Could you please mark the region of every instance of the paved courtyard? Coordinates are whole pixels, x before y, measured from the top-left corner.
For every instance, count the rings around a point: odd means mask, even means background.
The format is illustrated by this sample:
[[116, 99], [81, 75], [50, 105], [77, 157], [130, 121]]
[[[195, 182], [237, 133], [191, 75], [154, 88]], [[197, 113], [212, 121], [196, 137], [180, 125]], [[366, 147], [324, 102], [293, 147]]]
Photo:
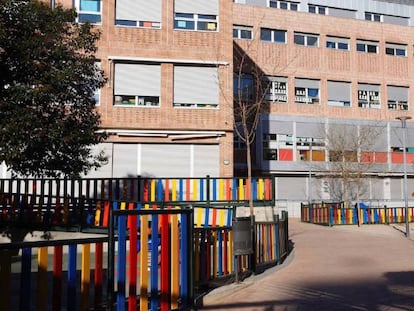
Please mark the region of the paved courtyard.
[[[294, 245], [294, 250], [284, 264], [268, 270], [262, 274], [253, 276], [238, 284], [234, 284], [216, 289], [203, 298], [203, 310], [261, 310], [265, 311], [278, 310], [288, 311], [293, 310], [414, 310], [414, 239], [405, 237], [404, 230], [406, 225], [375, 225], [327, 227], [303, 223], [296, 219], [289, 219], [289, 236]], [[410, 236], [414, 236], [414, 224], [410, 224], [413, 228]]]

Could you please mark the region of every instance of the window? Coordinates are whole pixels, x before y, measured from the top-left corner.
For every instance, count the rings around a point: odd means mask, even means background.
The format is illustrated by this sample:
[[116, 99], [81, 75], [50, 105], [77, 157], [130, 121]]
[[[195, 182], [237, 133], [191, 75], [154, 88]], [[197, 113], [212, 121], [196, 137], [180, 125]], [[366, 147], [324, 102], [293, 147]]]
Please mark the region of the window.
[[238, 39], [245, 39], [252, 40], [253, 38], [253, 27], [249, 26], [245, 26], [233, 25], [233, 38]]
[[245, 149], [247, 148], [245, 143], [236, 133], [235, 135], [234, 133], [233, 138], [234, 149]]
[[98, 24], [101, 23], [101, 0], [75, 0], [75, 7], [77, 8], [78, 14], [78, 19], [77, 17], [78, 22], [82, 23], [89, 22], [94, 24]]
[[272, 42], [277, 43], [286, 43], [286, 31], [284, 30], [278, 30], [265, 28], [261, 28], [260, 37], [262, 41]]
[[358, 155], [357, 151], [347, 150], [329, 150], [329, 161], [334, 162], [358, 162]]
[[344, 38], [331, 36], [327, 36], [326, 41], [326, 47], [332, 49], [345, 50], [349, 50], [349, 38]]
[[377, 54], [379, 49], [379, 42], [377, 41], [371, 41], [357, 40], [357, 51], [362, 52], [368, 53], [372, 53]]
[[[93, 98], [95, 101], [95, 105], [98, 106], [100, 105], [101, 91], [100, 87], [99, 89], [94, 90]], [[96, 69], [100, 71], [102, 68], [102, 63], [100, 62], [96, 62], [95, 65]]]
[[296, 33], [295, 31], [294, 36], [294, 43], [298, 45], [311, 46], [319, 46], [319, 35], [302, 33]]
[[408, 110], [408, 92], [409, 88], [408, 87], [400, 86], [392, 86], [388, 85], [387, 88], [387, 97], [388, 97], [387, 101], [388, 109], [391, 110]]
[[327, 81], [328, 101], [328, 105], [330, 106], [345, 107], [350, 107], [351, 105], [351, 83], [349, 82], [331, 81]]
[[365, 12], [365, 20], [377, 22], [381, 22], [386, 23], [400, 25], [404, 26], [408, 26], [409, 21], [409, 17], [400, 16], [388, 15], [376, 13], [369, 12]]
[[407, 46], [402, 44], [400, 44], [386, 43], [385, 51], [387, 55], [399, 56], [406, 57], [407, 55]]
[[119, 26], [141, 27], [146, 28], [161, 28], [161, 14], [162, 0], [155, 0], [151, 1], [143, 0], [116, 0], [115, 19], [115, 24]]
[[208, 31], [217, 31], [217, 16], [213, 15], [206, 15], [187, 13], [175, 13], [174, 28], [177, 29], [187, 30]]
[[305, 79], [296, 78], [295, 81], [295, 102], [297, 103], [310, 104], [319, 104], [319, 84], [320, 84], [319, 80], [315, 80]]
[[269, 3], [269, 7], [281, 9], [287, 10], [298, 11], [298, 3], [289, 1], [275, 0], [270, 0]]
[[372, 108], [379, 109], [380, 107], [380, 98], [379, 85], [370, 84], [358, 83], [358, 107], [363, 108]]
[[240, 75], [235, 73], [233, 82], [234, 98], [235, 101], [249, 101], [253, 100], [254, 86], [253, 80], [253, 76], [249, 74], [245, 74], [243, 73]]
[[288, 91], [287, 85], [288, 81], [287, 78], [283, 77], [271, 77], [269, 76], [264, 79], [263, 83], [264, 83], [263, 87], [266, 93], [265, 96], [265, 100], [272, 102], [287, 102], [287, 93], [288, 95], [287, 89]]
[[219, 103], [219, 94], [218, 71], [217, 67], [206, 67], [184, 66], [175, 65], [174, 68], [174, 92], [173, 105], [174, 107], [189, 108], [217, 108]]
[[327, 14], [327, 8], [324, 6], [309, 4], [308, 7], [308, 12], [311, 13], [324, 15]]
[[115, 63], [114, 72], [114, 105], [125, 106], [157, 107], [160, 105], [160, 86], [161, 66], [158, 64], [153, 65], [125, 63]]
[[302, 161], [325, 161], [325, 143], [322, 138], [304, 137], [296, 137], [297, 160]]
[[377, 13], [365, 12], [365, 20], [377, 22], [381, 22], [382, 20], [382, 15]]
[[196, 1], [180, 0], [174, 0], [174, 28], [180, 30], [184, 30], [207, 31], [214, 32], [218, 31], [218, 0], [200, 0]]
[[282, 134], [268, 133], [264, 133], [262, 142], [263, 158], [265, 160], [293, 161], [293, 150], [292, 135]]

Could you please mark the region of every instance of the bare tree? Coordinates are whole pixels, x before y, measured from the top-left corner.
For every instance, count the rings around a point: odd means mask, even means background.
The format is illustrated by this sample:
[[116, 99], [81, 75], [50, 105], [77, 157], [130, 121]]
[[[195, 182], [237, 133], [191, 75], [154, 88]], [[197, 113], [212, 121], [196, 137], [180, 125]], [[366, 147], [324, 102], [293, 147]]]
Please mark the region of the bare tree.
[[372, 168], [374, 162], [375, 146], [378, 138], [383, 132], [383, 127], [376, 125], [335, 124], [330, 123], [326, 126], [325, 131], [326, 147], [329, 159], [324, 168], [324, 178], [329, 180], [331, 196], [344, 202], [347, 208], [351, 201], [356, 201], [359, 208], [360, 199], [361, 195], [366, 191], [365, 182]]

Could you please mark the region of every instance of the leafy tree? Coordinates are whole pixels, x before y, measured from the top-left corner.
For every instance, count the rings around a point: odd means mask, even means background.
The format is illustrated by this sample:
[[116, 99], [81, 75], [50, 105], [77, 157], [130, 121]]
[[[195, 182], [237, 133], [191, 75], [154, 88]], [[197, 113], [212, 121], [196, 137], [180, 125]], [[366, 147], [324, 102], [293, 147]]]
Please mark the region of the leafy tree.
[[93, 155], [91, 148], [105, 139], [105, 135], [97, 132], [100, 124], [100, 117], [95, 108], [94, 92], [102, 87], [106, 80], [95, 56], [100, 33], [89, 24], [79, 24], [75, 22], [76, 14], [74, 10], [57, 6], [53, 9], [38, 1], [0, 0], [0, 160], [5, 162], [9, 169], [20, 175], [44, 176], [55, 177], [60, 176], [77, 177], [81, 174], [101, 165], [105, 159], [102, 154]]

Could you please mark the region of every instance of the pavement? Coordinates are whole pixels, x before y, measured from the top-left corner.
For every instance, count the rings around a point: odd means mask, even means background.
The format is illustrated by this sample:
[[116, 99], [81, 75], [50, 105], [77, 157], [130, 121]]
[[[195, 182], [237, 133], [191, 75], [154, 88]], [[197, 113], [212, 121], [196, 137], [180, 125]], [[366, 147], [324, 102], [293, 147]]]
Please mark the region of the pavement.
[[368, 310], [372, 311], [393, 310], [414, 310], [414, 223], [410, 239], [405, 236], [405, 225], [381, 225], [339, 226], [329, 227], [305, 223], [301, 223], [299, 219], [289, 219], [289, 237], [295, 248], [283, 264], [270, 269], [261, 274], [254, 275], [237, 284], [228, 285], [215, 289], [202, 298], [200, 310], [253, 310], [258, 311], [325, 310], [329, 311], [342, 310]]

